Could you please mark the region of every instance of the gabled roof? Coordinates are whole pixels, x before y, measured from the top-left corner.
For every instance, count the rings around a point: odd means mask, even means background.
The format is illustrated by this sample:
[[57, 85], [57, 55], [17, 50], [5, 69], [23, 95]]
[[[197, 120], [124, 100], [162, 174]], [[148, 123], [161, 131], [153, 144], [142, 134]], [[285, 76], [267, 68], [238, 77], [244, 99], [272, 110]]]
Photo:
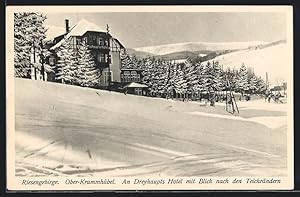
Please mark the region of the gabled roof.
[[149, 87], [146, 85], [134, 82], [131, 82], [131, 83], [123, 87], [126, 88], [145, 88]]
[[63, 39], [50, 48], [50, 50], [53, 50], [57, 48], [62, 45], [63, 42], [71, 36], [81, 36], [87, 32], [88, 31], [105, 32], [107, 31], [99, 27], [95, 24], [88, 21], [84, 19], [81, 19], [76, 25], [72, 27], [69, 33], [65, 35]]
[[119, 44], [121, 48], [125, 49], [125, 47], [123, 45], [118, 39], [114, 38], [113, 37], [113, 41], [115, 41]]

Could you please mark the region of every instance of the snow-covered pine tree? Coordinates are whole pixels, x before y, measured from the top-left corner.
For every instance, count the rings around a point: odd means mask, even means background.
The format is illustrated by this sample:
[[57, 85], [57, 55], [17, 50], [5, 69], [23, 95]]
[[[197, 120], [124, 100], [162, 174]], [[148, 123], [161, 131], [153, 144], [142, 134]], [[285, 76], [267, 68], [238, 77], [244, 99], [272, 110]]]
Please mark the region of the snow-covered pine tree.
[[157, 63], [157, 74], [156, 72], [157, 81], [156, 79], [158, 92], [159, 95], [163, 95], [167, 93], [166, 89], [168, 80], [169, 68], [167, 62], [164, 60], [158, 60]]
[[151, 85], [151, 89], [150, 91], [151, 95], [153, 95], [157, 96], [159, 92], [159, 88], [160, 88], [159, 86], [161, 85], [159, 81], [160, 81], [161, 72], [159, 63], [157, 59], [155, 59], [153, 63], [153, 67], [151, 68], [153, 68], [150, 75], [152, 83]]
[[257, 92], [258, 88], [257, 86], [258, 84], [258, 80], [256, 76], [256, 75], [253, 74], [249, 81], [249, 88], [252, 94]]
[[76, 49], [73, 48], [71, 44], [71, 38], [67, 38], [58, 49], [57, 54], [58, 58], [56, 66], [56, 77], [55, 75], [56, 80], [62, 83], [73, 84], [78, 83], [77, 70], [78, 72], [78, 65], [77, 54]]
[[174, 83], [174, 88], [176, 92], [177, 94], [178, 92], [181, 96], [185, 96], [184, 95], [187, 91], [187, 83], [185, 78], [184, 73], [182, 66], [184, 65], [181, 64], [177, 64], [177, 68], [175, 69], [177, 69], [175, 78]]
[[159, 60], [156, 60], [155, 68], [155, 72], [154, 81], [156, 85], [156, 94], [158, 95], [162, 95], [163, 93], [164, 86], [165, 84], [164, 85], [166, 78], [166, 74], [165, 76], [163, 65], [163, 61], [161, 59], [157, 59]]
[[166, 70], [166, 80], [164, 88], [164, 92], [168, 93], [167, 94], [167, 98], [171, 97], [172, 91], [174, 87], [173, 85], [174, 79], [174, 72], [175, 74], [173, 67], [174, 67], [172, 63], [170, 62], [172, 61], [167, 61], [165, 62]]
[[187, 91], [188, 95], [194, 96], [192, 95], [197, 91], [199, 83], [199, 80], [197, 74], [197, 68], [194, 63], [190, 60], [192, 59], [187, 59], [185, 63], [185, 68], [184, 72], [186, 81], [187, 81]]
[[240, 68], [238, 75], [238, 79], [237, 84], [238, 82], [238, 88], [241, 93], [244, 93], [248, 91], [249, 89], [249, 84], [247, 79], [247, 75], [248, 75], [247, 69], [244, 63], [243, 63], [241, 67]]
[[14, 66], [15, 67], [14, 72], [16, 77], [25, 77], [29, 78], [30, 76], [30, 50], [31, 48], [29, 39], [30, 39], [28, 34], [30, 33], [27, 29], [28, 24], [26, 20], [25, 21], [27, 13], [14, 13]]
[[265, 93], [265, 92], [267, 88], [266, 84], [262, 77], [257, 77], [257, 81], [256, 85], [257, 89], [257, 92], [261, 94]]
[[94, 58], [91, 53], [86, 43], [82, 41], [78, 47], [78, 69], [77, 74], [78, 80], [80, 85], [84, 87], [92, 87], [96, 86], [99, 82], [100, 78], [100, 71], [96, 66]]
[[144, 69], [142, 73], [143, 77], [142, 79], [142, 83], [146, 84], [148, 87], [149, 92], [151, 93], [152, 91], [153, 83], [154, 61], [155, 61], [154, 58], [147, 57], [149, 58], [144, 59]]
[[132, 66], [132, 61], [130, 57], [126, 51], [124, 50], [122, 50], [120, 54], [122, 68], [127, 69], [131, 68]]
[[205, 91], [207, 91], [211, 88], [214, 88], [214, 74], [215, 76], [214, 72], [213, 65], [208, 61], [204, 68], [204, 73], [203, 77], [204, 77], [203, 81], [204, 83], [204, 87]]
[[199, 93], [203, 92], [205, 89], [205, 84], [206, 80], [205, 71], [204, 64], [203, 64], [200, 62], [199, 61], [196, 65], [197, 69], [197, 73], [198, 83], [196, 87], [196, 88], [198, 92]]
[[140, 65], [140, 61], [134, 54], [131, 58], [130, 56], [131, 61], [130, 68], [133, 69], [139, 69]]
[[42, 50], [41, 45], [44, 41], [46, 37], [45, 33], [47, 31], [44, 26], [44, 22], [46, 18], [43, 14], [34, 12], [21, 12], [17, 13], [14, 13], [14, 49], [15, 55], [14, 55], [15, 77], [23, 77], [30, 78], [31, 67], [33, 67], [35, 71], [41, 68], [40, 62], [36, 61], [35, 64], [31, 64], [30, 57], [32, 53], [40, 54]]
[[127, 50], [122, 50], [120, 54], [121, 62], [121, 64], [122, 68], [127, 69], [137, 69], [140, 65], [140, 61], [135, 57], [137, 56], [131, 56], [125, 51]]
[[223, 89], [222, 84], [223, 86], [222, 81], [223, 80], [222, 77], [223, 77], [222, 72], [223, 72], [221, 67], [218, 61], [213, 61], [212, 65], [213, 73], [212, 72], [213, 76], [213, 83], [212, 88], [213, 86], [214, 90], [219, 91]]
[[175, 82], [177, 70], [177, 66], [174, 62], [170, 61], [168, 63], [168, 77], [167, 82], [165, 88], [166, 92], [167, 92], [169, 97], [175, 98], [176, 96], [177, 95], [173, 95], [173, 90], [175, 90]]

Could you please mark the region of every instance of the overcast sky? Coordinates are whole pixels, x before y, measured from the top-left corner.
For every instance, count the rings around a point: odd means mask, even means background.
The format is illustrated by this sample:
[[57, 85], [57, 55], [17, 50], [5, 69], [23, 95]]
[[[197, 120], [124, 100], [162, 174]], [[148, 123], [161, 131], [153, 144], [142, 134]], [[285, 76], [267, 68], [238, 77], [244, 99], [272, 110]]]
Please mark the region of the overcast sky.
[[286, 15], [283, 13], [219, 13], [140, 13], [58, 13], [43, 13], [47, 16], [46, 25], [53, 29], [54, 34], [59, 31], [64, 31], [64, 19], [70, 19], [70, 27], [74, 25], [81, 19], [85, 19], [101, 27], [105, 30], [107, 23], [110, 27], [110, 33], [121, 41], [125, 46], [129, 48], [167, 44], [185, 42], [232, 42], [255, 41], [263, 41], [270, 42], [286, 38]]

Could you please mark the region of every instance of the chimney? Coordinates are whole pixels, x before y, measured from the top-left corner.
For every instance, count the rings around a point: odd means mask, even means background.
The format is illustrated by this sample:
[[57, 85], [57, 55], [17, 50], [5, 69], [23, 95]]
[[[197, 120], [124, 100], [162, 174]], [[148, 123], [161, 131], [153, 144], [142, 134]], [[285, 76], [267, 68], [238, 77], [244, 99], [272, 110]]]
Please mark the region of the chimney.
[[66, 33], [69, 33], [70, 29], [69, 28], [69, 20], [67, 19], [65, 19], [65, 25]]

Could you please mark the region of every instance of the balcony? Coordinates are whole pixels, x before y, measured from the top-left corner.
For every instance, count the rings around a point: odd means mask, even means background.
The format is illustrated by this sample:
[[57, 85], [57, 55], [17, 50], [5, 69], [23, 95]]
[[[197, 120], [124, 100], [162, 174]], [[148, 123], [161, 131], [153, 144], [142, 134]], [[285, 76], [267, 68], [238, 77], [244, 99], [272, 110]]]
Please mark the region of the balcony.
[[91, 49], [103, 49], [108, 50], [111, 48], [109, 46], [101, 45], [88, 45], [88, 48]]

